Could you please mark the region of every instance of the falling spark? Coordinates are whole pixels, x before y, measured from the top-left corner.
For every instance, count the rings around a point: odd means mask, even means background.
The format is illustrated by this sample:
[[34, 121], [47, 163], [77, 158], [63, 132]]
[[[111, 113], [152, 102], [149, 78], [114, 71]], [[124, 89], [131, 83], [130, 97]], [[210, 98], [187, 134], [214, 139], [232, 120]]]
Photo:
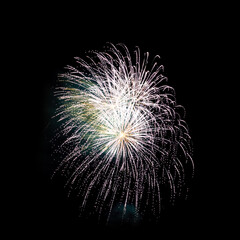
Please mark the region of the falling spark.
[[153, 63], [149, 64], [149, 53], [145, 53], [142, 60], [139, 48], [137, 48], [133, 59], [126, 46], [122, 44], [116, 45], [111, 44], [106, 52], [92, 52], [93, 56], [86, 61], [76, 57], [77, 67], [67, 66], [67, 73], [60, 75], [61, 85], [56, 88], [55, 94], [60, 103], [55, 115], [61, 125], [58, 135], [66, 137], [59, 149], [65, 149], [64, 157], [56, 170], [68, 176], [67, 185], [72, 189], [77, 189], [80, 197], [80, 205], [81, 213], [90, 209], [98, 215], [99, 219], [104, 218], [107, 223], [111, 219], [111, 212], [117, 207], [122, 208], [122, 219], [124, 219], [128, 206], [134, 207], [136, 216], [143, 216], [149, 210], [157, 219], [161, 210], [162, 192], [162, 186], [169, 187], [170, 199], [174, 200], [176, 195], [180, 193], [185, 181], [185, 166], [189, 164], [194, 169], [192, 157], [191, 139], [187, 125], [181, 115], [179, 110], [184, 108], [176, 103], [175, 93], [174, 89], [166, 84], [167, 79], [162, 73], [164, 69], [157, 61], [159, 56], [155, 57]]

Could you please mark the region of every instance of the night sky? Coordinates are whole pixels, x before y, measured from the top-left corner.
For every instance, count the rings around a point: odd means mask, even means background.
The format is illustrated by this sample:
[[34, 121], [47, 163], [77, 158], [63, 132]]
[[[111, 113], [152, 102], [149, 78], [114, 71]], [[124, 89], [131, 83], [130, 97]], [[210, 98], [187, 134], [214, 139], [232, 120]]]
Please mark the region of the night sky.
[[[208, 231], [215, 232], [212, 223], [218, 214], [217, 192], [216, 185], [217, 179], [212, 176], [217, 162], [211, 153], [215, 134], [213, 127], [215, 123], [211, 118], [217, 101], [208, 99], [210, 95], [213, 80], [211, 71], [214, 67], [212, 63], [215, 49], [214, 32], [214, 23], [209, 27], [201, 13], [196, 10], [189, 12], [184, 8], [176, 14], [170, 13], [166, 14], [163, 8], [151, 6], [145, 8], [143, 5], [140, 13], [134, 8], [121, 7], [127, 11], [113, 11], [107, 10], [98, 12], [97, 8], [91, 12], [89, 7], [79, 6], [79, 11], [74, 6], [59, 11], [54, 8], [48, 11], [32, 12], [23, 24], [24, 31], [19, 31], [19, 36], [23, 35], [20, 59], [24, 54], [24, 72], [28, 76], [24, 96], [24, 108], [23, 113], [28, 118], [23, 122], [29, 131], [22, 130], [21, 136], [26, 136], [27, 141], [21, 144], [20, 151], [26, 151], [24, 162], [24, 173], [20, 174], [23, 180], [16, 183], [17, 195], [20, 200], [15, 207], [21, 213], [13, 215], [12, 220], [17, 225], [23, 225], [21, 231], [32, 229], [33, 235], [54, 236], [73, 236], [77, 239], [87, 239], [84, 234], [115, 237], [122, 236], [131, 239], [131, 235], [151, 237], [157, 234], [159, 240], [167, 237], [188, 237], [194, 239], [199, 236], [208, 236]], [[156, 225], [146, 223], [135, 227], [127, 226], [110, 228], [102, 226], [96, 226], [89, 220], [78, 219], [78, 203], [75, 197], [67, 198], [67, 191], [64, 187], [64, 179], [59, 177], [54, 180], [50, 180], [54, 166], [51, 155], [48, 129], [52, 127], [49, 121], [54, 109], [54, 104], [52, 96], [53, 87], [57, 80], [57, 75], [63, 71], [65, 66], [72, 63], [75, 56], [84, 57], [88, 50], [102, 50], [107, 42], [116, 43], [124, 43], [132, 53], [135, 46], [139, 46], [142, 53], [148, 51], [152, 57], [157, 54], [161, 56], [161, 62], [165, 67], [165, 74], [168, 78], [168, 84], [176, 89], [177, 102], [186, 108], [186, 120], [189, 127], [193, 142], [195, 170], [195, 175], [191, 183], [188, 200], [180, 200], [173, 206], [164, 211], [160, 222]], [[34, 20], [31, 26], [24, 28], [29, 23]]]

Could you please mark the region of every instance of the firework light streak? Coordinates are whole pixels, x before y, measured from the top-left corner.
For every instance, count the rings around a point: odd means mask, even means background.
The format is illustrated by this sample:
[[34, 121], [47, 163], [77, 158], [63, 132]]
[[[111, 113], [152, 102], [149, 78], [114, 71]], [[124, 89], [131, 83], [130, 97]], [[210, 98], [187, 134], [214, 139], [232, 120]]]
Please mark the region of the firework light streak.
[[58, 136], [67, 136], [59, 149], [68, 149], [57, 170], [68, 176], [67, 184], [72, 189], [77, 189], [81, 198], [80, 208], [82, 213], [90, 204], [99, 217], [105, 216], [107, 222], [115, 206], [123, 206], [122, 218], [126, 212], [127, 206], [133, 206], [137, 214], [143, 215], [147, 208], [156, 216], [160, 214], [162, 197], [160, 189], [163, 184], [169, 186], [171, 199], [173, 199], [184, 183], [185, 174], [184, 166], [189, 163], [193, 166], [193, 161], [191, 155], [191, 140], [186, 122], [182, 118], [178, 110], [183, 107], [176, 104], [175, 93], [173, 88], [165, 84], [167, 78], [162, 74], [163, 66], [158, 64], [158, 55], [153, 59], [153, 63], [149, 65], [149, 54], [146, 52], [142, 60], [139, 48], [136, 49], [133, 59], [126, 46], [122, 44], [115, 46], [111, 43], [107, 52], [92, 52], [94, 57], [88, 57], [88, 62], [76, 57], [77, 67], [67, 66], [67, 73], [60, 75], [61, 85], [56, 88], [55, 94], [60, 103], [55, 116], [61, 124]]

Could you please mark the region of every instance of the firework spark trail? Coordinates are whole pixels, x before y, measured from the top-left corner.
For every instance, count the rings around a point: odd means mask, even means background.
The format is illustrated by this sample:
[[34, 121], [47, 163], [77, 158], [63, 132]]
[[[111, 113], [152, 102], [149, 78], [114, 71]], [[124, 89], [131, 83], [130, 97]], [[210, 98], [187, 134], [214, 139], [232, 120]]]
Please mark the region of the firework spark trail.
[[69, 179], [67, 184], [78, 189], [79, 193], [82, 197], [81, 208], [83, 212], [89, 202], [95, 201], [94, 207], [100, 218], [103, 212], [107, 212], [107, 221], [109, 220], [113, 207], [118, 204], [124, 206], [122, 215], [126, 214], [126, 205], [134, 206], [137, 214], [143, 214], [146, 203], [152, 202], [152, 212], [157, 216], [161, 209], [161, 185], [165, 183], [170, 186], [172, 199], [176, 194], [176, 188], [180, 189], [184, 182], [184, 166], [187, 162], [193, 165], [191, 154], [191, 140], [186, 122], [182, 119], [177, 110], [181, 107], [176, 104], [174, 89], [163, 82], [168, 79], [162, 75], [163, 67], [157, 63], [158, 55], [154, 59], [151, 69], [147, 70], [149, 58], [149, 53], [145, 54], [141, 61], [139, 47], [135, 52], [135, 61], [133, 61], [129, 52], [125, 45], [119, 45], [119, 48], [111, 44], [108, 52], [93, 52], [94, 58], [88, 57], [89, 63], [77, 57], [78, 69], [71, 66], [67, 67], [68, 73], [61, 75], [61, 80], [64, 84], [56, 89], [55, 95], [59, 100], [60, 104], [57, 110], [56, 116], [61, 124], [60, 135], [68, 136], [61, 146], [73, 146], [56, 170], [68, 175]]

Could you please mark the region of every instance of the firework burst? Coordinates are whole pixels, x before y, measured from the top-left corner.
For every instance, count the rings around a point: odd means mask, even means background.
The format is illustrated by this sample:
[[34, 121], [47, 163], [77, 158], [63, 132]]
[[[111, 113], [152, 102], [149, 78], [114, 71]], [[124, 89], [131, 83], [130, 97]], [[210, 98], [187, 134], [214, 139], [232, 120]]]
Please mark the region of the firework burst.
[[96, 212], [99, 218], [104, 218], [108, 223], [113, 209], [120, 208], [123, 220], [129, 205], [134, 209], [135, 216], [144, 216], [145, 212], [150, 211], [153, 216], [159, 216], [162, 198], [162, 186], [169, 186], [170, 199], [174, 199], [184, 185], [185, 171], [185, 165], [189, 163], [193, 166], [191, 150], [191, 140], [187, 125], [179, 113], [180, 107], [176, 102], [174, 89], [166, 84], [167, 79], [163, 74], [163, 66], [158, 64], [158, 57], [157, 55], [149, 65], [149, 54], [146, 52], [142, 60], [139, 48], [137, 48], [132, 58], [126, 46], [121, 44], [117, 46], [111, 44], [106, 52], [92, 52], [93, 57], [88, 57], [88, 62], [76, 57], [77, 67], [67, 66], [67, 73], [60, 75], [61, 85], [56, 88], [55, 94], [60, 103], [55, 116], [61, 125], [58, 135], [66, 137], [59, 149], [65, 149], [64, 157], [56, 170], [68, 176], [67, 184], [72, 189], [77, 189], [80, 197], [80, 206], [81, 212]]

